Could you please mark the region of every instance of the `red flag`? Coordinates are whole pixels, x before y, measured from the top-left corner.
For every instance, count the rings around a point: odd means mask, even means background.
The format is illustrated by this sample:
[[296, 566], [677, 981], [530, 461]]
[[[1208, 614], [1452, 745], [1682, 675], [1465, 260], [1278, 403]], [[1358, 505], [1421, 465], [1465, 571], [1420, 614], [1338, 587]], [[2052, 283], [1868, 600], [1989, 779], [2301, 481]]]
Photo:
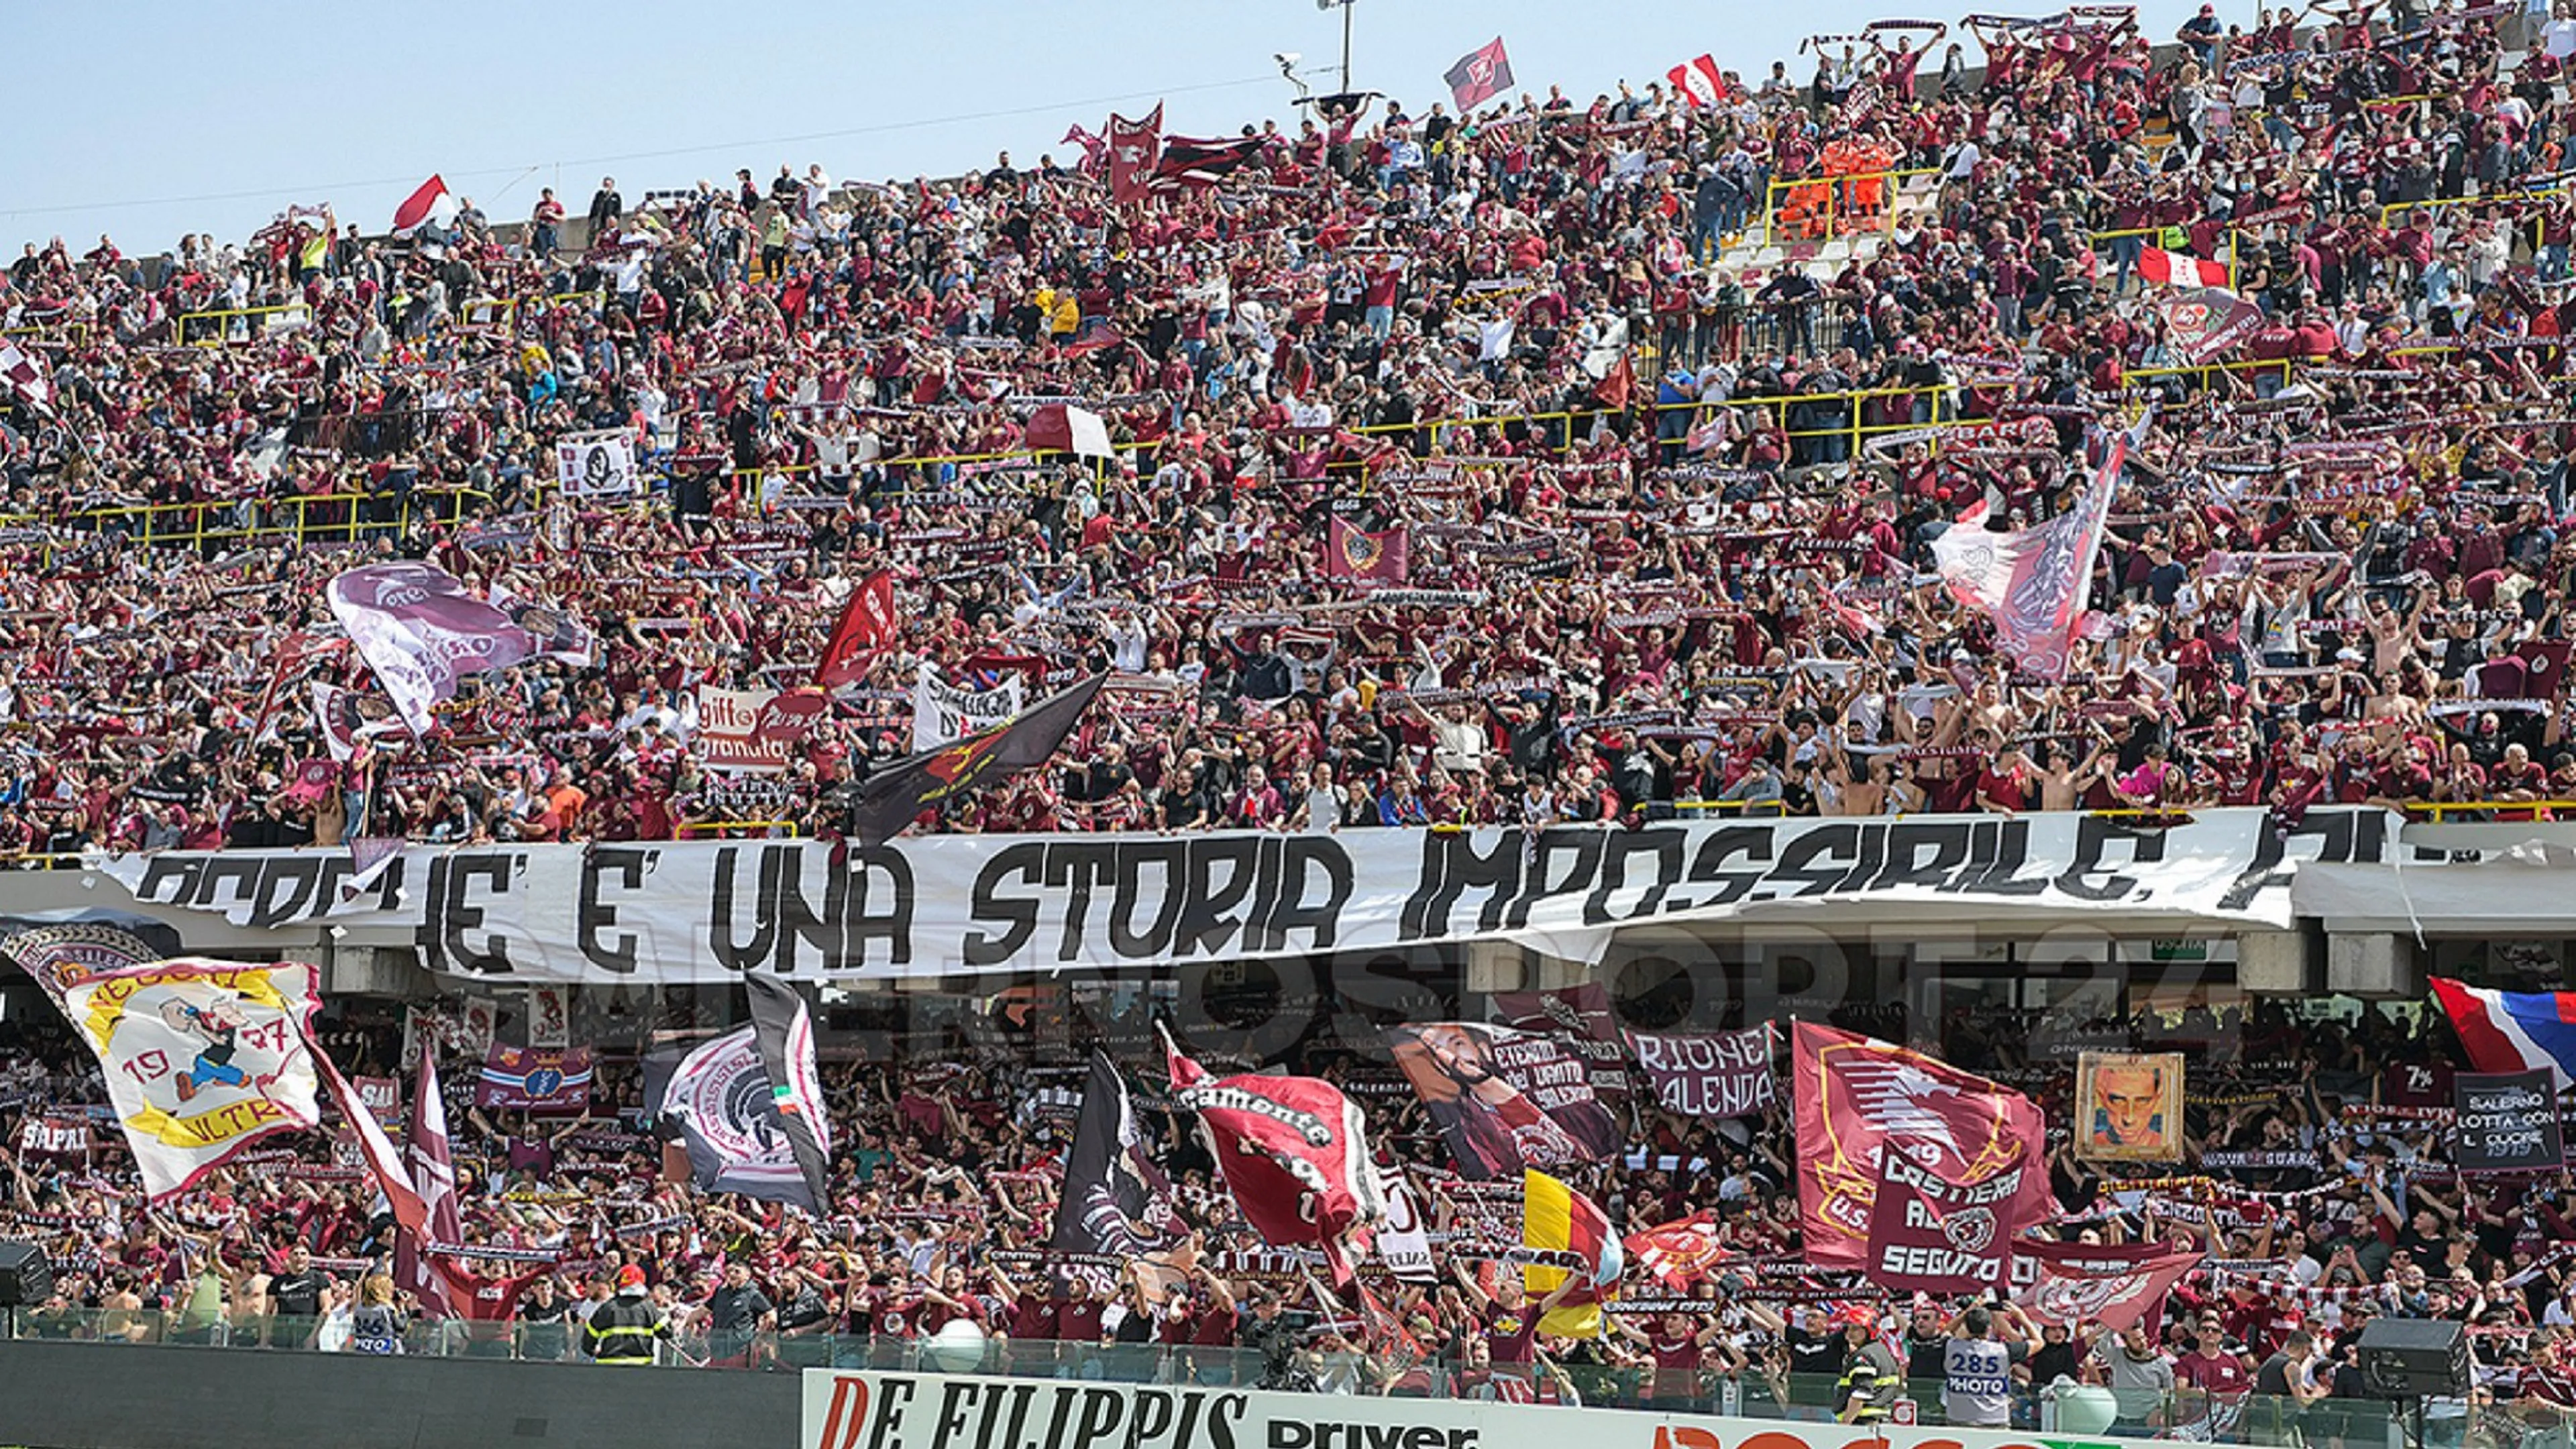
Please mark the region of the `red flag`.
[[2198, 1250], [2173, 1250], [2160, 1243], [2102, 1245], [2022, 1239], [2014, 1244], [2014, 1252], [2037, 1265], [2036, 1279], [2018, 1295], [2017, 1301], [2045, 1323], [2094, 1320], [2115, 1333], [2140, 1320], [2182, 1276], [2199, 1263], [2204, 1255]]
[[1408, 579], [1408, 534], [1402, 529], [1379, 532], [1364, 531], [1335, 516], [1330, 521], [1324, 572], [1327, 577], [1338, 581], [1394, 585], [1403, 585]]
[[396, 1286], [413, 1292], [431, 1318], [453, 1315], [445, 1273], [427, 1245], [462, 1243], [463, 1235], [444, 1107], [432, 1051], [420, 1052], [414, 1100], [404, 1146], [408, 1167], [424, 1208], [420, 1224], [396, 1228], [394, 1275]]
[[2006, 1281], [2019, 1199], [1996, 1195], [1987, 1186], [1963, 1183], [1942, 1172], [1916, 1164], [1902, 1151], [1883, 1151], [1870, 1217], [1865, 1274], [1871, 1282], [1895, 1292], [1945, 1295], [1982, 1292]]
[[2052, 1216], [2043, 1118], [2029, 1098], [1918, 1052], [1837, 1029], [1799, 1021], [1793, 1030], [1794, 1090], [1801, 1225], [1810, 1261], [1831, 1266], [1863, 1267], [1882, 1153], [1892, 1147], [1923, 1168], [1961, 1185], [2004, 1195], [2019, 1222], [2040, 1222]]
[[1245, 1074], [1210, 1081], [1203, 1067], [1183, 1053], [1166, 1033], [1166, 1062], [1177, 1101], [1196, 1111], [1219, 1170], [1247, 1220], [1273, 1245], [1316, 1244], [1323, 1252], [1337, 1287], [1349, 1282], [1354, 1272], [1344, 1240], [1350, 1233], [1370, 1227], [1385, 1216], [1379, 1178], [1370, 1155], [1361, 1111], [1337, 1088], [1319, 1078]]
[[1159, 102], [1154, 111], [1141, 121], [1131, 121], [1112, 113], [1108, 127], [1109, 173], [1113, 200], [1121, 205], [1143, 199], [1160, 160], [1163, 107]]
[[1719, 68], [1711, 55], [1704, 54], [1694, 60], [1671, 68], [1667, 77], [1676, 94], [1695, 106], [1703, 108], [1714, 108], [1726, 92]]
[[2146, 281], [2160, 284], [2226, 288], [2230, 285], [2229, 268], [2223, 263], [2201, 260], [2189, 254], [2150, 247], [2142, 250], [2137, 268], [2138, 274]]
[[817, 669], [816, 683], [827, 691], [839, 688], [862, 676], [875, 655], [892, 645], [896, 636], [892, 573], [880, 568], [852, 590]]
[[1688, 1217], [1626, 1235], [1624, 1245], [1628, 1258], [1647, 1274], [1678, 1295], [1688, 1293], [1696, 1282], [1718, 1268], [1730, 1253], [1721, 1241], [1719, 1225], [1712, 1211], [1704, 1209]]
[[400, 235], [416, 229], [440, 210], [439, 203], [448, 197], [449, 193], [440, 176], [434, 174], [397, 207], [392, 230]]
[[1451, 89], [1458, 112], [1462, 116], [1484, 102], [1507, 91], [1515, 83], [1502, 38], [1498, 38], [1460, 58], [1443, 76]]
[[1630, 404], [1635, 384], [1633, 361], [1630, 356], [1624, 353], [1596, 387], [1596, 395], [1602, 407], [1614, 411], [1625, 411]]

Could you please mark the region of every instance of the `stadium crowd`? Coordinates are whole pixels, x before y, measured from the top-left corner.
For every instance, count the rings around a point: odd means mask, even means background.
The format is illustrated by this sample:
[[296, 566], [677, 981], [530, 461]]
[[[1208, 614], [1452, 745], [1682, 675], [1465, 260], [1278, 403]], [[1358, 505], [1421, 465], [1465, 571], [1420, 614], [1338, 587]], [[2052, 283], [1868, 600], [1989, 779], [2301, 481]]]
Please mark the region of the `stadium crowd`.
[[[931, 829], [1044, 831], [1627, 820], [1710, 801], [1787, 814], [2549, 800], [2576, 794], [2562, 735], [2568, 592], [2568, 100], [2576, 19], [2347, 0], [2225, 27], [2205, 8], [2161, 58], [2117, 7], [1967, 25], [1984, 70], [1928, 21], [1821, 39], [1804, 83], [1782, 62], [1706, 105], [1659, 84], [1578, 104], [1555, 91], [1461, 116], [1360, 96], [1199, 148], [1204, 167], [1134, 205], [1113, 202], [1103, 154], [902, 185], [834, 185], [817, 166], [627, 202], [608, 178], [577, 225], [550, 192], [518, 228], [464, 205], [396, 240], [299, 208], [244, 245], [191, 236], [166, 258], [31, 244], [0, 282], [0, 327], [33, 365], [0, 402], [10, 612], [0, 619], [0, 851], [667, 836], [732, 820], [831, 835], [841, 787], [903, 750], [917, 673], [1046, 684], [1107, 666], [1116, 693], [1046, 769], [952, 806]], [[2246, 1051], [2194, 1063], [2193, 1145], [2267, 1162], [2098, 1209], [2094, 1169], [2058, 1154], [2057, 1199], [2108, 1239], [2187, 1238], [2217, 1259], [2135, 1337], [1952, 1304], [1886, 1305], [1798, 1274], [1787, 1121], [1698, 1122], [1635, 1105], [1633, 1157], [1573, 1175], [1627, 1229], [1710, 1210], [1742, 1265], [1693, 1284], [1710, 1308], [1547, 1343], [1515, 1278], [1460, 1266], [1386, 1291], [1422, 1362], [1327, 1316], [1246, 1237], [1187, 1130], [1157, 1129], [1190, 1232], [1155, 1270], [1102, 1282], [1010, 1256], [1043, 1244], [1063, 1148], [1041, 1075], [963, 1051], [832, 1068], [836, 1198], [821, 1221], [665, 1184], [633, 1074], [606, 1065], [587, 1119], [486, 1120], [451, 1074], [468, 1231], [467, 1349], [571, 1357], [601, 1304], [644, 1297], [683, 1354], [760, 1364], [892, 1352], [960, 1317], [1077, 1372], [1104, 1372], [1103, 1345], [1248, 1354], [1253, 1377], [1359, 1391], [1529, 1392], [1690, 1403], [1838, 1374], [1884, 1329], [1919, 1376], [1955, 1330], [1998, 1335], [2017, 1389], [1948, 1406], [1951, 1423], [1996, 1423], [2062, 1372], [2106, 1382], [2132, 1427], [2232, 1433], [2243, 1396], [2352, 1398], [2351, 1330], [2374, 1314], [2468, 1319], [2494, 1400], [2576, 1407], [2567, 1181], [2460, 1181], [2435, 1123], [2391, 1108], [2388, 1074], [2448, 1057], [2445, 1031], [2379, 1016], [2323, 1028], [2267, 1008], [2244, 1024]], [[11, 1232], [55, 1247], [66, 1279], [27, 1332], [370, 1345], [405, 1332], [368, 1189], [314, 1155], [242, 1167], [148, 1211], [106, 1145], [63, 1159], [29, 1149], [18, 1128], [99, 1096], [64, 1040], [11, 1019], [0, 1074]], [[346, 657], [280, 670], [292, 633], [328, 634], [323, 585], [355, 561], [415, 557], [586, 622], [597, 656], [482, 676], [429, 739], [366, 736], [335, 760], [304, 685], [370, 686]], [[1933, 568], [1943, 531], [2058, 520], [2085, 480], [2087, 435], [2150, 404], [2062, 678], [2025, 671]], [[720, 778], [695, 749], [699, 687], [803, 687], [851, 588], [891, 572], [901, 629], [777, 780]], [[2219, 258], [2260, 317], [2215, 367], [2186, 364], [2168, 257]], [[1368, 1094], [1380, 1146], [1413, 1169], [1443, 1230], [1474, 1231], [1485, 1200], [1449, 1181], [1419, 1106]], [[644, 465], [634, 499], [563, 487], [558, 441], [625, 429]], [[2008, 1022], [1952, 1031], [1956, 1059], [2067, 1097]], [[1037, 450], [1032, 425], [1068, 402], [1106, 420], [1111, 457]], [[1330, 1055], [1295, 1065], [1362, 1085], [1377, 1066]]]
[[[497, 227], [468, 201], [395, 239], [298, 207], [243, 245], [191, 236], [164, 258], [32, 243], [0, 282], [0, 323], [26, 363], [0, 405], [11, 616], [0, 622], [0, 851], [331, 843], [362, 835], [458, 840], [662, 838], [734, 820], [832, 834], [844, 786], [904, 747], [909, 695], [925, 664], [957, 688], [1114, 668], [1113, 693], [1054, 768], [952, 803], [931, 827], [955, 830], [1288, 828], [1628, 819], [1685, 807], [1847, 814], [2362, 801], [2539, 801], [2576, 792], [2563, 732], [2567, 283], [2566, 21], [2357, 3], [2192, 30], [2164, 62], [2117, 8], [1972, 27], [1988, 66], [1916, 74], [1940, 28], [1919, 21], [1820, 42], [1811, 85], [1785, 68], [1703, 105], [1658, 84], [1579, 105], [1555, 91], [1459, 116], [1367, 95], [1191, 150], [1203, 165], [1120, 206], [1099, 155], [901, 185], [833, 185], [818, 166], [626, 202], [608, 177], [580, 223], [549, 192], [526, 225]], [[414, 556], [586, 623], [598, 653], [479, 678], [428, 739], [366, 737], [342, 760], [321, 741], [306, 676], [375, 696], [354, 660], [280, 653], [342, 568]], [[2112, 509], [2065, 674], [2026, 666], [1935, 574], [1932, 541], [1953, 527], [2040, 525], [2068, 507], [2088, 427], [2130, 418], [2161, 402]], [[849, 588], [890, 570], [902, 629], [774, 779], [710, 771], [694, 745], [700, 687], [803, 688]], [[2219, 256], [2261, 317], [2209, 368], [2183, 366], [2170, 285], [2142, 275], [2147, 260]], [[638, 494], [564, 486], [555, 444], [599, 429], [636, 440]], [[1064, 453], [1049, 412], [1067, 402], [1102, 416], [1115, 458]]]

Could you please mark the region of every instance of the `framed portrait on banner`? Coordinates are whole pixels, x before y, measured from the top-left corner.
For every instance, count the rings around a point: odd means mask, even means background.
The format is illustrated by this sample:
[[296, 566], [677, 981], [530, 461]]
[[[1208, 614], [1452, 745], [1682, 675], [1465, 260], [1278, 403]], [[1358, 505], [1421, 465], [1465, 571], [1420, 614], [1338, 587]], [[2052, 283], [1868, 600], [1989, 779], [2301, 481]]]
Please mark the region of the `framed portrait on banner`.
[[2078, 1158], [2097, 1161], [2172, 1162], [2182, 1158], [2184, 1058], [2181, 1054], [2086, 1051], [2078, 1058], [2075, 1145]]

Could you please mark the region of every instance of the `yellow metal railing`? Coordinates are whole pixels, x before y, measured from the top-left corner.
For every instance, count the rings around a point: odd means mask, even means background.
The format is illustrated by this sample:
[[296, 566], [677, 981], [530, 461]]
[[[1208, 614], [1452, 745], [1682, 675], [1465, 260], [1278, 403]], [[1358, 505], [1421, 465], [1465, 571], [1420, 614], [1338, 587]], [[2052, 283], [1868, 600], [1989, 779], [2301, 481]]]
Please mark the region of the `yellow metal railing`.
[[1788, 241], [1822, 241], [1853, 233], [1892, 230], [1901, 183], [1921, 176], [1938, 174], [1939, 167], [1850, 173], [1770, 181], [1766, 198], [1763, 237], [1765, 247]]
[[[415, 489], [390, 520], [361, 517], [367, 506], [389, 504], [392, 496], [345, 493], [103, 506], [66, 515], [0, 514], [0, 526], [72, 525], [84, 533], [123, 531], [147, 546], [204, 548], [209, 544], [291, 540], [300, 546], [316, 542], [349, 542], [406, 532], [416, 522], [435, 515], [432, 504], [443, 499], [453, 505], [447, 512], [461, 516], [474, 500], [488, 501], [488, 495], [462, 489]], [[47, 551], [77, 546], [77, 539], [59, 539]], [[292, 521], [280, 517], [291, 510]]]
[[[175, 320], [174, 340], [180, 344], [209, 347], [223, 346], [233, 341], [233, 323], [268, 318], [291, 319], [299, 323], [310, 323], [311, 307], [302, 301], [244, 308], [212, 310], [179, 315]], [[276, 328], [274, 324], [245, 325], [242, 342], [254, 342]], [[191, 333], [198, 330], [210, 330], [211, 336], [192, 337]], [[215, 324], [209, 329], [198, 329], [197, 324]]]

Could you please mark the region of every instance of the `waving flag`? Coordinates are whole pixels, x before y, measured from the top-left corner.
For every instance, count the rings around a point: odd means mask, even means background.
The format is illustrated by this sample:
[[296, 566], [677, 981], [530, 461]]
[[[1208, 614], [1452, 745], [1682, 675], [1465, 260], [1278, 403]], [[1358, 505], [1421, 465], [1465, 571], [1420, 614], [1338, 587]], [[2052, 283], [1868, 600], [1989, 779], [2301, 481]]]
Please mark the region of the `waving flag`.
[[1477, 106], [1509, 90], [1515, 80], [1501, 39], [1497, 38], [1458, 60], [1443, 76], [1451, 89], [1457, 110], [1462, 117]]
[[1323, 572], [1328, 579], [1343, 582], [1398, 585], [1408, 582], [1408, 533], [1403, 528], [1374, 533], [1358, 529], [1336, 516], [1330, 520]]
[[38, 362], [12, 342], [0, 339], [0, 392], [16, 396], [37, 412], [48, 416], [52, 415], [52, 387], [46, 372]]
[[454, 576], [428, 563], [402, 562], [354, 567], [336, 576], [326, 589], [330, 608], [415, 735], [428, 734], [435, 704], [453, 698], [464, 675], [505, 668], [542, 656], [587, 663], [592, 642], [577, 622], [550, 608], [525, 601], [505, 603], [477, 598]]
[[2138, 274], [2146, 281], [2161, 284], [2226, 289], [2230, 284], [2229, 267], [2224, 263], [2200, 260], [2190, 254], [2149, 247], [2142, 249], [2137, 267]]
[[1170, 137], [1163, 140], [1152, 180], [1159, 185], [1182, 184], [1211, 186], [1258, 158], [1264, 142], [1259, 136], [1209, 138]]
[[817, 1068], [811, 1013], [802, 995], [792, 986], [772, 975], [753, 971], [745, 978], [758, 1053], [769, 1087], [771, 1104], [808, 1194], [819, 1213], [828, 1200], [826, 1180], [830, 1148], [829, 1126]]
[[440, 1090], [434, 1052], [420, 1052], [413, 1110], [406, 1137], [405, 1154], [413, 1186], [423, 1200], [424, 1218], [418, 1228], [398, 1228], [395, 1239], [395, 1286], [412, 1291], [432, 1318], [452, 1316], [454, 1311], [447, 1289], [447, 1281], [426, 1243], [460, 1244], [464, 1239], [443, 1096]]
[[864, 845], [878, 844], [897, 835], [921, 813], [1011, 774], [1044, 765], [1079, 721], [1108, 676], [1104, 671], [1054, 695], [1011, 719], [932, 750], [917, 753], [880, 769], [865, 782], [852, 809], [852, 837]]
[[1719, 67], [1710, 54], [1704, 54], [1694, 60], [1672, 67], [1667, 77], [1675, 92], [1697, 108], [1715, 108], [1726, 92]]
[[703, 1190], [737, 1192], [817, 1212], [820, 1207], [784, 1123], [763, 1059], [756, 1026], [748, 1026], [703, 1044], [677, 1060], [666, 1054], [645, 1059], [647, 1111], [680, 1127], [696, 1184]]
[[1064, 1182], [1048, 1244], [1050, 1250], [1132, 1257], [1168, 1248], [1183, 1238], [1168, 1179], [1152, 1161], [1124, 1079], [1107, 1057], [1095, 1049], [1064, 1169]]
[[1107, 137], [1109, 179], [1113, 200], [1121, 204], [1142, 200], [1146, 196], [1160, 160], [1163, 107], [1159, 102], [1153, 112], [1141, 121], [1130, 121], [1113, 113], [1109, 119]]
[[447, 225], [459, 209], [440, 176], [434, 174], [398, 206], [391, 229], [395, 235], [408, 235], [426, 222], [435, 222], [441, 226]]
[[1643, 1271], [1675, 1294], [1687, 1294], [1698, 1281], [1719, 1269], [1730, 1253], [1720, 1238], [1720, 1226], [1713, 1212], [1704, 1208], [1690, 1216], [1627, 1235], [1624, 1241], [1625, 1254]]
[[2017, 1295], [2016, 1301], [2044, 1323], [2074, 1324], [2093, 1319], [2112, 1332], [2122, 1331], [2147, 1314], [2182, 1276], [2200, 1263], [2204, 1254], [2198, 1250], [2173, 1251], [2162, 1243], [2103, 1245], [2023, 1239], [2014, 1243], [2014, 1254], [2037, 1265], [2035, 1280]]
[[[1580, 1273], [1584, 1281], [1540, 1320], [1540, 1331], [1561, 1336], [1596, 1337], [1607, 1331], [1600, 1305], [1615, 1296], [1624, 1265], [1623, 1247], [1601, 1208], [1554, 1177], [1534, 1169], [1525, 1169], [1523, 1247], [1572, 1252], [1590, 1265]], [[1534, 1302], [1555, 1291], [1570, 1270], [1532, 1265], [1523, 1267], [1524, 1286]]]
[[817, 669], [816, 684], [828, 691], [842, 687], [863, 676], [875, 655], [892, 646], [897, 636], [893, 580], [890, 571], [879, 568], [852, 589]]
[[1386, 1217], [1379, 1176], [1369, 1152], [1361, 1110], [1331, 1083], [1309, 1077], [1244, 1074], [1209, 1081], [1204, 1068], [1183, 1053], [1165, 1033], [1166, 1059], [1176, 1101], [1197, 1112], [1211, 1155], [1246, 1219], [1274, 1246], [1313, 1243], [1321, 1247], [1337, 1288], [1350, 1282], [1353, 1270], [1344, 1239]]
[[2128, 453], [2141, 440], [2152, 417], [2151, 411], [2130, 431], [2109, 435], [2102, 461], [2073, 507], [2037, 527], [2000, 534], [1984, 529], [1984, 504], [1973, 506], [1932, 544], [1938, 572], [1955, 599], [1987, 615], [2005, 652], [2025, 668], [2054, 678], [2064, 676], [2110, 509]]
[[312, 966], [262, 966], [182, 957], [97, 974], [71, 985], [60, 997], [64, 1011], [99, 1062], [108, 1097], [152, 1198], [181, 1194], [236, 1153], [266, 1138], [319, 1125], [317, 1056], [307, 1041], [306, 1026], [320, 1005]]
[[1906, 1048], [1826, 1026], [1797, 1022], [1793, 1034], [1795, 1128], [1802, 1230], [1809, 1261], [1830, 1266], [1864, 1267], [1882, 1154], [1900, 1151], [1926, 1172], [1998, 1202], [1998, 1215], [2020, 1223], [2045, 1221], [2053, 1208], [2045, 1156], [2045, 1123], [2037, 1107], [2025, 1096]]
[[2561, 1092], [2576, 1084], [2576, 992], [2524, 993], [2470, 987], [2455, 979], [2433, 978], [2430, 986], [2477, 1070], [2494, 1074], [2549, 1068]]

